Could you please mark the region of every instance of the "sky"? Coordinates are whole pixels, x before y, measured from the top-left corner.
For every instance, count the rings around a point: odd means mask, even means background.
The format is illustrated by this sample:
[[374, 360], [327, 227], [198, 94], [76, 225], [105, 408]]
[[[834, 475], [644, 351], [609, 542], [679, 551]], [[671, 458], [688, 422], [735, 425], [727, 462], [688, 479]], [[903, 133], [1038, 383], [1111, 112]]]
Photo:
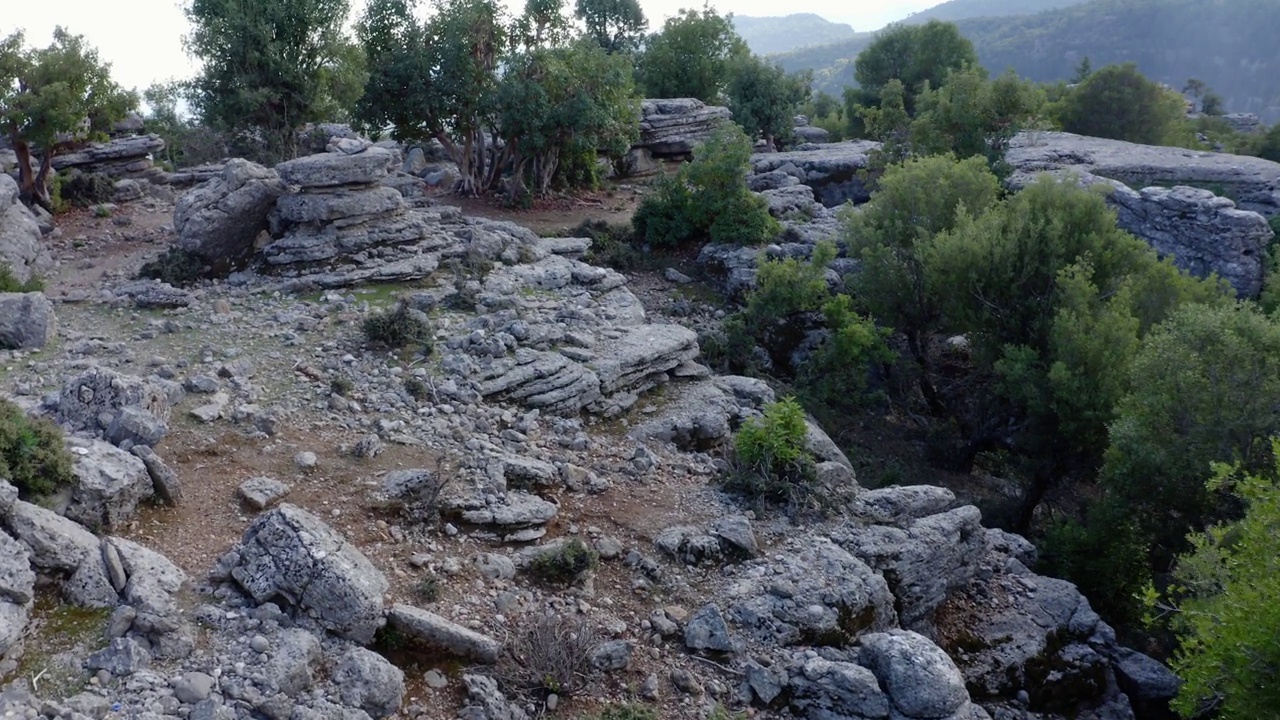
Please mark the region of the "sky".
[[[121, 4], [99, 0], [37, 0], [33, 2], [4, 1], [5, 10], [0, 13], [0, 37], [8, 36], [15, 29], [25, 29], [27, 45], [44, 46], [51, 42], [54, 26], [61, 25], [73, 33], [84, 35], [89, 43], [97, 48], [102, 59], [111, 63], [115, 80], [126, 88], [144, 89], [154, 82], [193, 76], [199, 66], [184, 53], [181, 40], [188, 28], [182, 9], [183, 0], [128, 0], [128, 12], [122, 12]], [[719, 12], [758, 16], [780, 15], [789, 12], [813, 12], [831, 21], [848, 23], [857, 31], [876, 30], [893, 21], [937, 4], [943, 0], [813, 0], [802, 7], [786, 5], [783, 11], [775, 0], [713, 0], [710, 4]], [[653, 28], [682, 7], [700, 7], [700, 0], [639, 0]], [[352, 0], [352, 18], [363, 9], [364, 0]], [[523, 6], [523, 0], [503, 0], [511, 7]]]

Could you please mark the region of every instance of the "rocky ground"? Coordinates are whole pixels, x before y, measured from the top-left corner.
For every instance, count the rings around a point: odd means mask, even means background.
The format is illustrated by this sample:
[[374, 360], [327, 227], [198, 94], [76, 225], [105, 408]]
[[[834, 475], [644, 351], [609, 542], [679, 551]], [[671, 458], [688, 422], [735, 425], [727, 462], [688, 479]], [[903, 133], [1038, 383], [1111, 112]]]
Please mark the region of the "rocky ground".
[[[367, 215], [333, 216], [333, 209], [382, 198], [381, 164], [360, 147], [280, 171], [293, 183], [285, 223], [248, 273], [186, 291], [134, 280], [139, 266], [178, 241], [171, 202], [148, 195], [105, 212], [65, 215], [50, 238], [56, 262], [46, 290], [57, 317], [57, 331], [44, 349], [6, 353], [0, 385], [23, 406], [75, 430], [80, 484], [50, 510], [18, 501], [0, 483], [0, 541], [13, 550], [0, 565], [0, 631], [17, 627], [25, 641], [9, 645], [0, 711], [52, 717], [325, 718], [470, 718], [585, 717], [611, 703], [640, 702], [664, 718], [700, 718], [727, 711], [763, 718], [1129, 718], [1158, 706], [1176, 690], [1176, 679], [1156, 661], [1124, 648], [1071, 584], [1030, 573], [1036, 551], [1023, 539], [983, 527], [979, 512], [938, 486], [860, 489], [848, 460], [816, 425], [809, 433], [830, 515], [792, 518], [778, 509], [753, 512], [719, 490], [723, 441], [774, 394], [758, 379], [716, 376], [700, 363], [696, 333], [723, 313], [679, 273], [623, 275], [582, 262], [588, 240], [540, 237], [512, 223], [480, 219], [421, 198]], [[363, 322], [398, 304], [433, 327], [433, 352], [378, 348], [365, 340]], [[226, 183], [179, 218], [206, 217], [236, 192], [273, 187], [274, 172]], [[560, 557], [577, 539], [599, 558], [598, 566], [550, 583], [547, 557]], [[795, 165], [759, 169], [779, 175], [756, 189], [788, 190]], [[390, 250], [370, 242], [388, 228], [413, 229]], [[831, 214], [803, 203], [813, 232], [831, 225]], [[788, 192], [774, 192], [780, 215], [796, 210]], [[826, 173], [844, 183], [844, 165]]]

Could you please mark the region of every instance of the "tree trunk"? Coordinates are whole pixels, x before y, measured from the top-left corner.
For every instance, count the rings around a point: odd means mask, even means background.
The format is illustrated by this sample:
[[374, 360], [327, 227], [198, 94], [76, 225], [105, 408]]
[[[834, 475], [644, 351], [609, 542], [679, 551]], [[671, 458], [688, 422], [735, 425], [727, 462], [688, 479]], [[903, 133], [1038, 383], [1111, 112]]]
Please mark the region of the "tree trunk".
[[29, 144], [18, 136], [16, 125], [10, 124], [10, 136], [16, 155], [19, 172], [19, 196], [22, 202], [29, 206], [36, 204], [52, 214], [53, 205], [47, 182], [54, 153], [52, 149], [47, 151], [41, 161], [39, 169], [34, 175], [31, 169], [31, 153]]
[[53, 210], [53, 204], [49, 189], [49, 176], [52, 171], [52, 162], [55, 151], [51, 148], [44, 153], [34, 184], [34, 201], [51, 214]]

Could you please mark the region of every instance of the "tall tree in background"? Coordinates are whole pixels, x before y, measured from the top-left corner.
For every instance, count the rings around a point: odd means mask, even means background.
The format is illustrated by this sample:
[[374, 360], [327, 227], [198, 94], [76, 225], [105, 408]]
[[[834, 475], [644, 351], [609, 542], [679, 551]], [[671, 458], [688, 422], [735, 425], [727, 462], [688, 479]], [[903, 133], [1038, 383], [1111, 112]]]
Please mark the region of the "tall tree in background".
[[855, 78], [858, 83], [863, 104], [878, 104], [880, 90], [892, 79], [900, 80], [905, 90], [904, 105], [909, 114], [915, 116], [916, 97], [928, 87], [940, 87], [951, 71], [970, 66], [978, 67], [978, 60], [971, 42], [960, 34], [955, 24], [932, 20], [923, 25], [894, 25], [877, 36], [873, 42], [859, 54], [855, 62]]
[[1169, 90], [1143, 76], [1134, 64], [1108, 65], [1094, 72], [1063, 99], [1060, 118], [1064, 130], [1077, 134], [1147, 144], [1160, 144], [1174, 132], [1185, 115], [1183, 98], [1179, 93]]
[[[20, 194], [23, 202], [53, 209], [48, 185], [54, 157], [61, 151], [104, 131], [138, 104], [136, 94], [122, 90], [110, 77], [110, 64], [101, 61], [96, 50], [86, 45], [83, 36], [72, 35], [59, 26], [55, 30], [52, 44], [45, 48], [29, 49], [25, 47], [23, 33], [16, 32], [0, 40], [0, 123], [13, 145], [18, 161]], [[32, 172], [32, 154], [39, 156], [38, 170]]]
[[584, 24], [586, 34], [610, 54], [634, 52], [638, 50], [648, 25], [648, 22], [637, 0], [577, 0], [574, 15]]
[[647, 97], [664, 98], [693, 97], [708, 103], [718, 103], [729, 78], [730, 67], [734, 60], [749, 54], [746, 44], [734, 29], [731, 15], [721, 16], [708, 6], [701, 11], [683, 9], [675, 16], [667, 19], [661, 31], [649, 37], [638, 63], [640, 78]]
[[726, 91], [728, 107], [732, 111], [734, 120], [752, 140], [763, 137], [773, 149], [777, 139], [784, 139], [790, 133], [797, 108], [810, 96], [811, 75], [807, 72], [797, 75], [787, 75], [780, 66], [755, 54], [736, 59], [731, 67], [729, 80]]
[[268, 155], [284, 159], [296, 154], [295, 130], [305, 122], [321, 119], [317, 113], [324, 105], [326, 69], [340, 63], [343, 45], [342, 27], [348, 13], [348, 0], [273, 0], [269, 2], [238, 0], [192, 0], [184, 9], [193, 29], [186, 39], [187, 51], [202, 61], [203, 69], [193, 84], [193, 103], [197, 113], [210, 127], [247, 137], [265, 146]]

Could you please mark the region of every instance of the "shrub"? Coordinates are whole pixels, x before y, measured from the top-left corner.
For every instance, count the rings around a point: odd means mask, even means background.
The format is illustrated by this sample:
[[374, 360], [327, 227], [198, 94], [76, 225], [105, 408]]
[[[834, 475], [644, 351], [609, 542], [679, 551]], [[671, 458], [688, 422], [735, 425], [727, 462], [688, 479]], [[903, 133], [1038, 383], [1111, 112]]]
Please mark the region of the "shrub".
[[752, 147], [749, 139], [735, 126], [726, 126], [696, 148], [692, 162], [683, 166], [674, 178], [662, 178], [655, 186], [655, 191], [642, 202], [633, 219], [636, 237], [654, 246], [673, 246], [704, 236], [714, 242], [754, 245], [766, 242], [780, 232], [780, 225], [770, 216], [763, 200], [748, 190], [745, 179]]
[[415, 587], [416, 594], [423, 602], [436, 602], [439, 598], [441, 589], [439, 579], [436, 575], [432, 574], [425, 576], [419, 580]]
[[63, 202], [78, 207], [88, 207], [110, 202], [114, 195], [114, 181], [106, 175], [95, 173], [81, 173], [60, 182], [60, 196]]
[[743, 496], [748, 502], [760, 506], [771, 503], [782, 503], [795, 510], [814, 501], [815, 477], [813, 458], [807, 447], [807, 428], [804, 410], [794, 398], [788, 397], [765, 406], [763, 416], [748, 419], [735, 434], [733, 442], [733, 466], [722, 480], [726, 491]]
[[542, 553], [532, 559], [529, 569], [530, 573], [543, 583], [550, 585], [570, 585], [598, 565], [599, 556], [578, 538], [573, 538], [555, 550]]
[[1048, 575], [1069, 580], [1077, 584], [1095, 610], [1112, 623], [1132, 623], [1141, 617], [1139, 592], [1150, 577], [1146, 546], [1126, 508], [1111, 499], [1104, 499], [1089, 510], [1083, 523], [1068, 518], [1050, 525], [1040, 546], [1042, 551], [1038, 569]]
[[826, 279], [826, 269], [837, 253], [833, 243], [824, 242], [818, 244], [809, 262], [805, 263], [793, 258], [761, 262], [757, 269], [755, 289], [749, 294], [743, 315], [749, 330], [758, 335], [771, 324], [788, 322], [788, 318], [800, 313], [819, 311], [831, 295]]
[[495, 675], [506, 691], [528, 697], [544, 698], [553, 693], [568, 698], [581, 691], [592, 671], [590, 660], [592, 651], [598, 642], [597, 634], [582, 620], [573, 617], [548, 615], [534, 618], [509, 637], [495, 667]]
[[155, 260], [144, 264], [139, 271], [139, 277], [155, 279], [177, 287], [188, 286], [209, 275], [211, 268], [196, 256], [178, 247], [172, 247]]
[[595, 720], [659, 720], [659, 716], [655, 710], [643, 704], [631, 702], [621, 704], [611, 705], [605, 708], [598, 714], [594, 716]]
[[352, 379], [344, 375], [339, 375], [332, 378], [330, 382], [330, 391], [334, 394], [346, 397], [355, 389], [355, 385]]
[[413, 345], [420, 346], [425, 354], [430, 352], [433, 340], [433, 330], [429, 319], [425, 314], [402, 303], [398, 303], [393, 309], [374, 313], [365, 319], [362, 327], [367, 340], [371, 343], [398, 350]]
[[410, 376], [405, 381], [405, 388], [407, 393], [416, 400], [421, 401], [433, 396], [434, 392], [432, 388], [427, 382], [420, 378], [415, 376]]
[[846, 295], [836, 295], [823, 305], [823, 314], [827, 324], [828, 337], [798, 370], [798, 380], [806, 396], [822, 407], [837, 411], [853, 407], [867, 399], [871, 368], [877, 364], [890, 363], [897, 357], [886, 344], [891, 331], [876, 326], [870, 318], [863, 317], [853, 310], [852, 300]]
[[18, 282], [13, 276], [11, 267], [7, 263], [0, 262], [0, 292], [16, 292], [21, 293], [41, 291], [44, 289], [44, 283], [38, 278], [34, 276], [30, 277], [26, 282]]
[[94, 215], [98, 218], [107, 218], [111, 217], [113, 213], [111, 204], [99, 204], [94, 207]]
[[602, 220], [585, 220], [581, 224], [567, 232], [566, 236], [591, 238], [592, 243], [586, 254], [585, 260], [592, 264], [608, 267], [621, 271], [635, 270], [643, 266], [644, 256], [635, 243], [635, 233], [630, 225], [612, 225]]
[[47, 495], [75, 482], [71, 456], [66, 450], [61, 430], [52, 422], [43, 418], [30, 418], [14, 403], [0, 399], [0, 476], [9, 480], [19, 491], [22, 496], [30, 498]]

